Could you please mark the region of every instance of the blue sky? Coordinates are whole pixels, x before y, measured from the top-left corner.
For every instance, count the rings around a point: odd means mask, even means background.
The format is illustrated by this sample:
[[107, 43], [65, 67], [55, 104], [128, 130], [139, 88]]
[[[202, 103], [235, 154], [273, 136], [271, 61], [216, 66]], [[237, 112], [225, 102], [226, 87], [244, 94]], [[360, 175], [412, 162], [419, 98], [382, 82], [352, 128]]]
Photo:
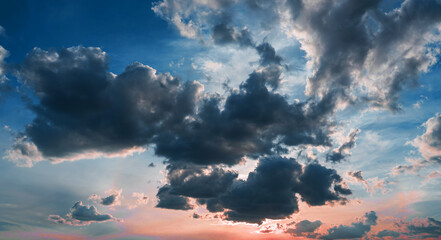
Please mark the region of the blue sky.
[[441, 116], [440, 53], [441, 1], [394, 0], [353, 2], [344, 0], [326, 1], [195, 0], [129, 1], [19, 1], [0, 1], [0, 152], [0, 239], [117, 239], [143, 238], [162, 239], [379, 239], [410, 238], [435, 239], [441, 235], [441, 201]]

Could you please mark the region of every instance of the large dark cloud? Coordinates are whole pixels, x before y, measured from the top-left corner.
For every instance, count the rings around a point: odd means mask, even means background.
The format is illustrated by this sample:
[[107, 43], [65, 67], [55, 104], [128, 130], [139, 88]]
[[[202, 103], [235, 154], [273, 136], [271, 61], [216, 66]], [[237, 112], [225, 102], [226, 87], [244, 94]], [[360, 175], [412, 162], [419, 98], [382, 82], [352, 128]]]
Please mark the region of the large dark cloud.
[[349, 226], [343, 225], [336, 226], [329, 229], [327, 234], [320, 237], [322, 239], [350, 239], [361, 238], [365, 236], [371, 229], [371, 227], [376, 225], [378, 217], [377, 217], [375, 211], [365, 213], [363, 221], [353, 223]]
[[429, 66], [436, 62], [436, 54], [429, 45], [437, 40], [429, 36], [437, 35], [435, 28], [441, 21], [441, 3], [436, 0], [425, 1], [411, 0], [404, 1], [400, 8], [385, 13], [380, 6], [380, 0], [364, 0], [358, 1], [344, 0], [342, 1], [289, 1], [287, 6], [292, 8], [294, 34], [298, 37], [312, 64], [313, 73], [308, 79], [306, 93], [312, 96], [326, 96], [331, 90], [340, 89], [340, 98], [349, 103], [356, 101], [367, 101], [377, 107], [383, 107], [396, 112], [400, 107], [398, 101], [401, 90], [407, 86], [415, 85], [420, 73], [427, 71]]
[[[231, 165], [238, 163], [245, 156], [255, 157], [264, 154], [272, 154], [276, 148], [306, 144], [315, 145], [330, 145], [329, 135], [332, 124], [328, 119], [335, 109], [336, 99], [331, 95], [321, 101], [310, 101], [289, 103], [285, 97], [268, 89], [268, 86], [277, 87], [280, 81], [280, 58], [270, 44], [265, 43], [256, 47], [261, 56], [261, 66], [240, 86], [240, 90], [231, 92], [222, 107], [217, 96], [206, 97], [199, 101], [202, 86], [196, 82], [182, 83], [171, 75], [158, 73], [150, 67], [137, 63], [128, 66], [123, 73], [117, 75], [107, 72], [107, 58], [105, 53], [98, 48], [73, 47], [56, 51], [33, 50], [26, 58], [20, 72], [21, 80], [34, 91], [37, 101], [30, 106], [36, 115], [35, 119], [17, 139], [13, 149], [8, 152], [8, 158], [16, 162], [24, 161], [23, 165], [30, 166], [34, 162], [44, 159], [59, 161], [99, 156], [109, 156], [129, 154], [148, 144], [154, 144], [156, 154], [165, 157], [173, 162], [188, 162], [205, 165], [223, 163]], [[199, 104], [199, 111], [195, 110]]]
[[[272, 219], [283, 219], [298, 211], [298, 200], [295, 193], [299, 193], [303, 201], [313, 206], [323, 205], [330, 202], [345, 203], [346, 198], [341, 196], [351, 194], [350, 190], [341, 186], [342, 179], [334, 170], [326, 168], [316, 163], [310, 164], [304, 167], [293, 159], [274, 156], [261, 159], [257, 168], [249, 174], [246, 180], [237, 179], [237, 173], [218, 169], [211, 169], [210, 171], [191, 168], [169, 169], [168, 179], [169, 184], [162, 188], [168, 189], [168, 193], [177, 197], [190, 197], [197, 198], [199, 204], [206, 204], [207, 209], [211, 212], [224, 212], [224, 219], [240, 222], [260, 223], [267, 218]], [[160, 204], [163, 199], [159, 196]]]
[[166, 157], [172, 161], [182, 161], [200, 164], [212, 164], [223, 163], [231, 165], [240, 162], [243, 156], [253, 156], [272, 153], [274, 148], [280, 144], [294, 146], [303, 144], [318, 145], [330, 145], [330, 140], [328, 136], [332, 125], [328, 118], [334, 109], [335, 100], [331, 98], [318, 102], [313, 101], [289, 103], [282, 95], [268, 90], [267, 85], [274, 77], [264, 70], [252, 72], [246, 81], [240, 86], [240, 91], [230, 93], [221, 111], [219, 99], [211, 98], [204, 101], [194, 121], [185, 123], [182, 129], [171, 131], [165, 130], [155, 138], [156, 154]]
[[108, 214], [103, 214], [99, 213], [95, 207], [91, 206], [83, 205], [81, 201], [75, 203], [73, 207], [71, 208], [69, 213], [64, 217], [56, 215], [51, 215], [47, 218], [51, 221], [62, 224], [75, 225], [87, 225], [94, 222], [99, 222], [114, 221], [119, 220]]
[[35, 145], [45, 158], [55, 161], [60, 158], [73, 158], [78, 154], [94, 152], [101, 152], [109, 154], [115, 154], [148, 144], [160, 127], [166, 126], [171, 128], [193, 112], [198, 92], [202, 89], [201, 85], [195, 82], [188, 82], [183, 84], [177, 79], [168, 74], [157, 74], [153, 68], [139, 63], [135, 63], [127, 67], [123, 73], [115, 76], [107, 71], [107, 55], [98, 48], [73, 47], [61, 50], [57, 52], [35, 49], [28, 54], [21, 69], [20, 74], [22, 81], [33, 89], [39, 101], [30, 107], [36, 115], [34, 121], [26, 127], [24, 134]]

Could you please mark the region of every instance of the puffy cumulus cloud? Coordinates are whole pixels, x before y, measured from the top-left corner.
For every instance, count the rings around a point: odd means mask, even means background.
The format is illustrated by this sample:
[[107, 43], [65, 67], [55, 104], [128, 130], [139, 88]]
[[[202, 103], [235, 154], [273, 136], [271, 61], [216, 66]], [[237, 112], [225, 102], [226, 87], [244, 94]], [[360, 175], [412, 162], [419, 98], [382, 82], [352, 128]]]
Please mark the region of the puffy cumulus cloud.
[[49, 215], [48, 220], [57, 223], [61, 224], [76, 225], [87, 225], [96, 222], [119, 221], [119, 219], [115, 218], [109, 214], [100, 214], [94, 206], [83, 205], [81, 201], [75, 203], [73, 207], [71, 208], [69, 213], [64, 217], [57, 215]]
[[28, 54], [20, 70], [20, 79], [33, 90], [39, 101], [31, 106], [31, 110], [37, 115], [31, 124], [27, 125], [24, 134], [27, 138], [18, 138], [13, 148], [8, 155], [12, 161], [21, 161], [30, 166], [28, 157], [36, 156], [55, 162], [85, 158], [124, 156], [137, 152], [144, 151], [143, 145], [150, 143], [155, 133], [161, 128], [166, 126], [171, 128], [194, 111], [196, 99], [203, 86], [196, 82], [187, 82], [183, 84], [177, 79], [168, 74], [156, 73], [155, 69], [139, 63], [135, 63], [127, 67], [123, 73], [115, 75], [107, 71], [107, 56], [100, 48], [86, 48], [81, 46], [52, 51], [46, 51], [36, 48]]
[[426, 130], [424, 134], [416, 138], [411, 144], [418, 148], [421, 154], [426, 160], [441, 163], [441, 115], [437, 113], [437, 115], [427, 120], [423, 125]]
[[184, 122], [182, 128], [178, 130], [165, 130], [155, 137], [156, 154], [167, 158], [174, 162], [189, 162], [199, 164], [217, 164], [222, 163], [230, 165], [239, 163], [244, 156], [254, 157], [260, 155], [273, 153], [274, 149], [286, 146], [293, 146], [305, 144], [310, 145], [330, 145], [329, 135], [333, 124], [328, 118], [334, 112], [335, 102], [332, 97], [318, 101], [310, 101], [289, 103], [285, 97], [273, 91], [269, 91], [267, 85], [271, 85], [271, 81], [274, 80], [274, 73], [268, 72], [266, 67], [262, 67], [250, 74], [248, 79], [241, 85], [239, 91], [232, 91], [225, 101], [223, 108], [220, 107], [220, 99], [214, 97], [206, 99], [202, 102], [198, 112], [191, 121]]
[[286, 232], [298, 237], [302, 236], [310, 238], [315, 238], [319, 235], [317, 233], [313, 233], [322, 225], [322, 222], [318, 220], [312, 222], [308, 220], [304, 220], [295, 224], [295, 228], [287, 229]]
[[107, 72], [107, 56], [100, 48], [73, 47], [54, 51], [46, 51], [36, 48], [28, 54], [20, 71], [20, 80], [33, 90], [39, 101], [31, 105], [31, 110], [37, 115], [32, 123], [26, 126], [25, 130], [16, 141], [12, 150], [6, 155], [11, 161], [22, 162], [29, 167], [35, 162], [45, 159], [54, 163], [85, 158], [126, 156], [145, 150], [144, 145], [154, 144], [156, 154], [167, 158], [172, 162], [187, 162], [205, 165], [221, 163], [231, 165], [238, 163], [245, 156], [255, 157], [264, 154], [271, 154], [285, 146], [310, 145], [330, 145], [329, 135], [333, 124], [330, 119], [336, 104], [332, 95], [320, 101], [312, 99], [302, 102], [289, 103], [286, 97], [268, 89], [268, 85], [277, 88], [281, 78], [281, 59], [270, 44], [264, 43], [256, 47], [261, 56], [261, 64], [240, 87], [238, 91], [231, 91], [222, 107], [220, 97], [214, 96], [201, 97], [203, 86], [196, 82], [188, 82], [184, 83], [168, 74], [157, 73], [151, 67], [137, 63], [128, 66], [123, 73], [117, 75]]
[[436, 0], [425, 1], [411, 0], [404, 1], [399, 8], [386, 12], [381, 9], [379, 0], [372, 0], [353, 1], [349, 0], [337, 1], [307, 1], [297, 0], [288, 2], [287, 7], [291, 7], [292, 20], [287, 24], [288, 32], [298, 39], [307, 55], [312, 72], [307, 81], [306, 94], [312, 96], [325, 96], [336, 89], [340, 89], [339, 98], [348, 103], [368, 101], [373, 107], [381, 107], [396, 111], [400, 109], [398, 101], [400, 92], [404, 87], [416, 85], [420, 73], [428, 71], [429, 67], [436, 62], [439, 49], [435, 43], [440, 41], [439, 31], [441, 20], [441, 3]]
[[[196, 198], [199, 204], [205, 204], [207, 209], [211, 212], [223, 212], [223, 218], [230, 221], [256, 223], [260, 224], [266, 219], [283, 219], [298, 211], [298, 201], [296, 194], [300, 195], [302, 200], [312, 206], [317, 206], [332, 202], [346, 203], [347, 199], [340, 195], [348, 195], [352, 192], [342, 186], [342, 180], [335, 170], [328, 169], [316, 163], [303, 166], [293, 159], [274, 156], [261, 159], [256, 169], [249, 174], [246, 180], [238, 179], [235, 172], [214, 168], [209, 169], [191, 166], [169, 167], [168, 184], [161, 188], [158, 194], [159, 202], [158, 206], [173, 209], [189, 209], [187, 197]], [[167, 207], [162, 204], [163, 200], [170, 202], [171, 207]], [[174, 197], [172, 202], [170, 196]]]
[[322, 239], [350, 239], [361, 238], [365, 236], [371, 229], [371, 227], [377, 224], [377, 217], [375, 211], [365, 213], [363, 221], [355, 222], [348, 226], [344, 225], [340, 225], [329, 229], [327, 234], [320, 237]]
[[349, 134], [345, 142], [337, 148], [335, 149], [331, 152], [327, 154], [326, 159], [326, 160], [334, 163], [343, 161], [349, 154], [349, 151], [355, 146], [355, 142], [360, 131], [359, 129], [353, 129]]

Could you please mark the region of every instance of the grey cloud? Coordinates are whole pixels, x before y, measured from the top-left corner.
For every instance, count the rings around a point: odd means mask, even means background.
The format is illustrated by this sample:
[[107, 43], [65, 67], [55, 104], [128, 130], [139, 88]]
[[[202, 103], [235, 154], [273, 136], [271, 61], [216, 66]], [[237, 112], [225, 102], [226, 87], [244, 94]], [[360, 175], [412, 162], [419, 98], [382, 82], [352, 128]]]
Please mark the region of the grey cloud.
[[429, 223], [420, 225], [410, 224], [407, 227], [407, 228], [409, 232], [408, 234], [412, 236], [419, 235], [423, 236], [428, 238], [433, 237], [435, 238], [441, 236], [441, 221], [439, 221], [433, 218], [428, 218], [427, 221]]
[[208, 170], [200, 167], [188, 165], [181, 167], [176, 167], [169, 164], [167, 178], [172, 188], [171, 187], [170, 193], [177, 195], [181, 195], [196, 198], [210, 198], [218, 196], [218, 194], [226, 191], [231, 186], [233, 182], [239, 175], [235, 172], [225, 170], [221, 168], [213, 168], [209, 173], [205, 172]]
[[312, 222], [308, 220], [304, 220], [295, 224], [295, 228], [289, 229], [286, 232], [291, 234], [295, 236], [301, 236], [314, 237], [317, 235], [311, 233], [314, 233], [322, 224], [322, 222], [318, 220]]
[[381, 238], [388, 237], [392, 237], [396, 238], [400, 236], [401, 234], [401, 233], [396, 231], [390, 230], [383, 230], [379, 232], [376, 235], [376, 236]]
[[387, 13], [381, 10], [379, 5], [380, 0], [373, 1], [369, 0], [355, 1], [345, 0], [343, 1], [324, 1], [319, 3], [304, 1], [290, 1], [287, 7], [292, 7], [294, 31], [309, 56], [313, 65], [313, 73], [308, 79], [306, 93], [312, 96], [322, 96], [335, 89], [341, 89], [340, 98], [346, 102], [351, 103], [367, 101], [373, 106], [386, 108], [393, 111], [399, 111], [399, 94], [404, 87], [416, 85], [419, 74], [428, 70], [428, 67], [437, 61], [433, 49], [428, 44], [438, 40], [429, 36], [436, 35], [435, 26], [441, 22], [441, 4], [435, 0], [428, 1], [406, 0], [399, 8]]
[[[339, 196], [351, 194], [350, 190], [341, 186], [341, 178], [334, 170], [326, 168], [315, 163], [308, 165], [303, 169], [301, 165], [293, 159], [274, 156], [261, 159], [257, 168], [249, 174], [246, 180], [237, 179], [237, 174], [223, 170], [213, 169], [208, 173], [197, 168], [187, 166], [169, 170], [168, 178], [169, 184], [163, 187], [168, 193], [177, 197], [196, 197], [199, 204], [206, 204], [207, 209], [211, 212], [219, 212], [224, 211], [224, 219], [239, 222], [261, 223], [265, 219], [283, 219], [298, 211], [298, 201], [295, 195], [297, 193], [309, 204], [314, 206], [323, 205], [329, 202], [345, 203], [346, 198]], [[161, 203], [161, 196], [159, 197]]]
[[362, 182], [367, 181], [363, 178], [362, 173], [360, 170], [358, 171], [347, 172], [349, 173], [347, 174], [354, 178], [358, 181]]
[[353, 222], [350, 226], [342, 225], [337, 226], [329, 229], [327, 234], [320, 237], [322, 239], [350, 239], [361, 238], [365, 236], [371, 229], [371, 227], [376, 225], [378, 217], [377, 217], [375, 211], [370, 211], [372, 212], [367, 212], [364, 216], [364, 220], [359, 222]]
[[424, 134], [416, 138], [411, 144], [418, 148], [421, 154], [427, 161], [422, 161], [421, 164], [416, 164], [408, 166], [399, 166], [403, 168], [407, 167], [417, 171], [426, 164], [430, 162], [434, 162], [441, 163], [441, 115], [437, 114], [437, 115], [427, 120], [423, 125], [426, 130]]
[[60, 216], [56, 215], [50, 215], [48, 218], [50, 221], [61, 224], [76, 225], [87, 225], [91, 223], [96, 222], [116, 221], [119, 220], [108, 214], [103, 214], [99, 213], [95, 207], [91, 206], [83, 205], [81, 201], [75, 203], [73, 207], [71, 208], [69, 213], [64, 218]]
[[128, 66], [122, 74], [115, 76], [107, 71], [107, 55], [98, 48], [75, 47], [63, 49], [58, 52], [35, 49], [27, 56], [20, 72], [20, 76], [24, 83], [32, 88], [40, 102], [31, 106], [36, 116], [33, 122], [27, 126], [24, 134], [38, 149], [45, 158], [51, 160], [63, 158], [71, 158], [79, 154], [91, 152], [101, 152], [112, 154], [126, 151], [149, 143], [160, 125], [171, 127], [193, 112], [198, 92], [202, 89], [201, 85], [195, 82], [188, 82], [182, 85], [179, 80], [168, 74], [157, 74], [153, 68], [137, 63]]
[[157, 203], [156, 207], [161, 208], [171, 209], [178, 210], [188, 210], [193, 208], [189, 203], [189, 202], [188, 198], [176, 195], [170, 194], [170, 190], [171, 190], [170, 186], [165, 186], [161, 187], [158, 191], [157, 196], [159, 200], [158, 205]]
[[116, 200], [118, 196], [114, 194], [111, 195], [107, 197], [103, 198], [102, 198], [100, 203], [103, 205], [109, 206], [110, 205], [114, 204], [114, 203]]
[[345, 142], [337, 148], [327, 154], [326, 159], [326, 160], [334, 163], [343, 161], [349, 154], [348, 151], [352, 149], [355, 145], [355, 142], [360, 131], [359, 129], [355, 129], [350, 132], [347, 138], [346, 142]]
[[326, 99], [320, 102], [315, 101], [288, 103], [286, 99], [279, 94], [269, 91], [266, 86], [273, 77], [269, 77], [267, 71], [254, 71], [240, 87], [239, 91], [231, 93], [226, 100], [222, 111], [219, 106], [219, 99], [211, 98], [204, 101], [193, 121], [184, 123], [186, 126], [175, 131], [164, 131], [155, 138], [156, 154], [166, 157], [172, 161], [182, 161], [200, 164], [211, 164], [224, 163], [230, 165], [240, 162], [243, 156], [254, 156], [272, 153], [275, 146], [274, 139], [279, 139], [280, 143], [290, 146], [305, 144], [316, 145], [330, 145], [328, 134], [333, 123], [326, 117], [334, 111], [334, 99]]
[[213, 28], [212, 38], [215, 44], [221, 45], [232, 44], [237, 44], [242, 47], [252, 47], [255, 46], [250, 33], [247, 29], [243, 29], [239, 32], [235, 27], [231, 27], [226, 24], [222, 23], [215, 25]]

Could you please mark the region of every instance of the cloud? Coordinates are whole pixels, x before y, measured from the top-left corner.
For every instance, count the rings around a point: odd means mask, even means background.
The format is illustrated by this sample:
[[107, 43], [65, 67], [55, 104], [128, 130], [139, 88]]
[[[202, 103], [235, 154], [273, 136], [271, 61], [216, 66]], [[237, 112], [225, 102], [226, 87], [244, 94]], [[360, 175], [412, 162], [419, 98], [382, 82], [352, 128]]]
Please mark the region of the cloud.
[[427, 120], [423, 125], [426, 130], [424, 134], [420, 136], [413, 140], [411, 144], [417, 147], [423, 157], [427, 160], [439, 163], [441, 163], [441, 114], [435, 114], [437, 115]]
[[254, 42], [249, 31], [246, 28], [239, 31], [235, 28], [231, 27], [224, 23], [216, 24], [213, 28], [212, 38], [215, 44], [219, 45], [236, 44], [237, 44], [242, 47], [254, 47]]
[[[196, 82], [187, 82], [183, 84], [177, 79], [168, 74], [156, 73], [155, 69], [139, 63], [135, 63], [127, 67], [123, 73], [115, 75], [107, 71], [107, 55], [98, 48], [87, 48], [79, 46], [56, 51], [46, 51], [36, 48], [28, 54], [20, 71], [20, 80], [33, 90], [39, 101], [30, 107], [36, 116], [32, 123], [27, 126], [23, 137], [18, 138], [12, 150], [8, 155], [10, 159], [17, 162], [22, 161], [31, 166], [28, 157], [39, 160], [44, 159], [55, 162], [85, 158], [124, 156], [137, 152], [144, 151], [143, 145], [150, 143], [154, 135], [160, 127], [167, 126], [172, 127], [175, 123], [183, 120], [186, 116], [194, 111], [195, 103], [198, 93], [202, 90], [202, 86]], [[23, 151], [25, 148], [33, 151]]]
[[135, 202], [131, 204], [128, 204], [128, 208], [131, 209], [144, 205], [145, 205], [149, 202], [149, 198], [146, 194], [137, 192], [133, 192], [131, 196], [135, 198]]
[[396, 231], [390, 230], [383, 230], [379, 232], [374, 236], [381, 238], [387, 237], [391, 237], [396, 238], [398, 237], [402, 234], [401, 233]]
[[361, 171], [350, 171], [346, 173], [349, 176], [353, 179], [355, 179], [355, 182], [358, 182], [363, 184], [368, 192], [374, 193], [378, 190], [382, 190], [381, 191], [384, 195], [388, 190], [385, 186], [390, 183], [390, 182], [384, 179], [380, 180], [377, 177], [371, 178], [367, 180], [363, 178], [362, 173]]
[[83, 225], [87, 225], [96, 222], [119, 221], [119, 219], [115, 218], [109, 214], [100, 214], [94, 206], [83, 205], [81, 201], [75, 203], [73, 207], [71, 208], [69, 213], [64, 217], [57, 215], [49, 215], [48, 220], [56, 223], [63, 224], [79, 226]]
[[223, 108], [219, 107], [220, 99], [213, 97], [203, 101], [192, 121], [185, 122], [179, 131], [165, 131], [155, 137], [155, 154], [169, 158], [171, 162], [189, 162], [199, 164], [217, 164], [221, 163], [232, 165], [239, 163], [244, 156], [255, 156], [273, 153], [275, 148], [283, 147], [283, 145], [294, 146], [305, 144], [314, 145], [330, 145], [328, 134], [333, 123], [326, 117], [333, 112], [334, 107], [332, 98], [317, 102], [313, 101], [288, 103], [285, 97], [277, 93], [269, 91], [266, 85], [274, 79], [274, 74], [268, 73], [266, 67], [250, 73], [249, 77], [240, 87], [239, 91], [232, 92], [226, 99]]
[[353, 222], [350, 226], [342, 225], [337, 226], [329, 229], [327, 234], [320, 237], [322, 239], [348, 239], [361, 238], [365, 236], [371, 229], [371, 227], [377, 225], [377, 217], [375, 211], [370, 211], [372, 212], [367, 212], [364, 216], [364, 220], [359, 222]]
[[432, 237], [435, 238], [440, 236], [441, 234], [441, 221], [439, 221], [433, 218], [427, 218], [427, 224], [415, 225], [417, 224], [409, 224], [407, 227], [408, 231], [411, 236], [419, 235], [428, 238]]
[[285, 158], [276, 156], [261, 159], [256, 169], [249, 174], [246, 180], [237, 179], [237, 173], [218, 169], [196, 169], [186, 166], [178, 166], [169, 167], [168, 184], [161, 188], [158, 194], [160, 204], [164, 199], [169, 200], [170, 196], [175, 196], [169, 207], [163, 205], [159, 206], [174, 209], [189, 209], [187, 197], [196, 198], [199, 204], [205, 204], [207, 209], [211, 212], [222, 212], [225, 220], [240, 222], [256, 223], [260, 224], [266, 219], [283, 219], [298, 211], [298, 201], [296, 193], [300, 195], [302, 200], [312, 206], [317, 206], [332, 202], [344, 203], [348, 200], [342, 196], [351, 194], [350, 190], [341, 186], [342, 180], [335, 170], [328, 169], [316, 163], [310, 164], [304, 167], [292, 158]]
[[416, 159], [406, 158], [407, 161], [411, 163], [412, 164], [404, 165], [399, 165], [395, 166], [392, 170], [392, 175], [409, 174], [418, 174], [420, 170], [424, 168], [430, 163], [428, 160], [422, 159]]
[[[6, 58], [9, 56], [9, 52], [4, 48], [0, 44], [0, 99], [2, 96], [1, 92], [6, 92], [10, 90], [11, 90], [11, 86], [8, 82], [8, 78], [6, 76], [7, 69], [7, 65], [4, 60]], [[3, 29], [0, 25], [0, 37], [3, 33]]]
[[345, 142], [337, 148], [332, 151], [332, 152], [327, 154], [326, 156], [326, 160], [334, 163], [343, 161], [349, 154], [349, 151], [355, 146], [355, 142], [360, 131], [359, 129], [353, 129], [349, 134]]
[[103, 197], [95, 194], [89, 197], [89, 199], [96, 200], [101, 204], [105, 206], [117, 206], [121, 205], [122, 191], [122, 189], [111, 189], [105, 192], [109, 196]]
[[161, 208], [179, 210], [189, 210], [194, 208], [189, 204], [189, 199], [186, 197], [184, 197], [177, 195], [170, 194], [171, 187], [167, 186], [163, 186], [158, 190], [157, 197], [159, 200], [158, 205], [157, 203], [156, 207]]
[[181, 195], [196, 198], [210, 198], [218, 196], [218, 194], [224, 192], [232, 185], [234, 180], [238, 177], [238, 173], [220, 168], [202, 169], [201, 167], [186, 165], [182, 167], [178, 167], [171, 165], [167, 167], [168, 171], [167, 178], [171, 188], [170, 193], [177, 195]]
[[304, 220], [295, 224], [295, 228], [291, 229], [287, 229], [287, 231], [286, 232], [291, 234], [294, 236], [305, 236], [309, 238], [317, 238], [315, 237], [319, 234], [314, 234], [314, 233], [322, 224], [322, 222], [318, 220], [312, 222], [308, 220]]
[[416, 85], [420, 73], [427, 72], [430, 66], [437, 62], [438, 47], [430, 44], [440, 41], [438, 29], [441, 22], [441, 4], [435, 0], [422, 2], [417, 0], [408, 0], [403, 2], [400, 7], [389, 12], [384, 12], [380, 6], [380, 0], [370, 1], [357, 1], [346, 0], [342, 1], [294, 1], [295, 4], [288, 4], [287, 7], [291, 7], [292, 19], [288, 26], [288, 31], [298, 39], [309, 60], [308, 64], [311, 68], [312, 72], [307, 81], [306, 94], [310, 96], [325, 96], [336, 89], [341, 89], [339, 98], [347, 103], [368, 102], [374, 107], [381, 107], [397, 112], [400, 108], [398, 101], [399, 94], [404, 88]]

